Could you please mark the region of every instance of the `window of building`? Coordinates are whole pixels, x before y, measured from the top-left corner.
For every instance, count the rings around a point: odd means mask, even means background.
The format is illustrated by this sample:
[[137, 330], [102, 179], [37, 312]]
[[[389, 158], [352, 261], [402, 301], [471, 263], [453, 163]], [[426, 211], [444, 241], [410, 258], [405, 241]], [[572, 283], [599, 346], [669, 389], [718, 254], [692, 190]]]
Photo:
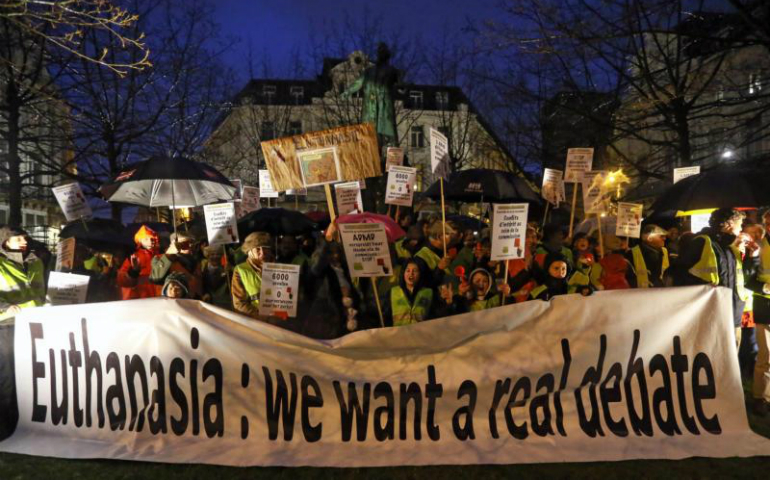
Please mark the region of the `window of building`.
[[300, 121], [290, 121], [289, 124], [288, 131], [288, 135], [298, 135], [302, 133], [302, 122]]
[[410, 129], [410, 146], [413, 148], [424, 148], [425, 144], [424, 132], [422, 126], [412, 126]]
[[260, 132], [260, 136], [262, 141], [269, 140], [275, 138], [275, 123], [266, 121], [261, 123]]
[[762, 89], [762, 85], [761, 76], [759, 73], [749, 74], [749, 94], [759, 94]]
[[410, 103], [412, 108], [419, 109], [423, 109], [423, 91], [418, 91], [412, 90], [409, 94]]
[[301, 104], [304, 99], [304, 86], [290, 86], [290, 94], [295, 104]]
[[444, 91], [440, 91], [435, 94], [437, 109], [444, 109], [448, 108], [449, 104], [449, 96], [448, 92]]
[[272, 103], [275, 97], [277, 91], [277, 87], [274, 85], [263, 85], [262, 93], [268, 103]]

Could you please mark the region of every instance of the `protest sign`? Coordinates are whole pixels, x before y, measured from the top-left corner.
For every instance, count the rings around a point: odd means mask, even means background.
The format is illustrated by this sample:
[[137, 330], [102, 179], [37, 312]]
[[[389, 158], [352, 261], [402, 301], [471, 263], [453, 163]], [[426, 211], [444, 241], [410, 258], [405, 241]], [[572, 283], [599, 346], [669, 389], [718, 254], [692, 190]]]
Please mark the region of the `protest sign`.
[[560, 170], [546, 168], [544, 171], [541, 196], [548, 202], [556, 206], [565, 201], [564, 183], [562, 179], [564, 173]]
[[259, 201], [260, 197], [260, 191], [258, 188], [250, 186], [243, 186], [242, 193], [242, 199], [240, 203], [240, 208], [241, 216], [244, 216], [250, 212], [258, 210], [260, 207]]
[[235, 191], [233, 197], [233, 201], [240, 202], [242, 199], [242, 190], [243, 188], [242, 183], [240, 179], [232, 179], [231, 182], [235, 188]]
[[46, 296], [46, 303], [52, 305], [63, 305], [80, 304], [85, 303], [90, 276], [82, 275], [54, 271], [49, 274]]
[[388, 175], [386, 190], [385, 203], [394, 205], [410, 207], [413, 203], [414, 187], [416, 179], [416, 168], [397, 166], [391, 166]]
[[336, 183], [342, 181], [340, 170], [339, 160], [336, 147], [329, 147], [327, 148], [310, 149], [297, 152], [297, 155], [302, 175], [302, 180], [305, 187], [309, 187]]
[[91, 209], [78, 183], [73, 183], [52, 188], [55, 197], [68, 222], [85, 218], [91, 217], [92, 213]]
[[673, 172], [673, 183], [675, 184], [681, 180], [694, 175], [700, 174], [700, 166], [694, 166], [692, 167], [675, 168]]
[[575, 295], [556, 296], [550, 302], [532, 301], [394, 328], [359, 331], [333, 340], [315, 340], [202, 302], [159, 298], [106, 303], [23, 309], [12, 326], [0, 327], [0, 385], [0, 452], [66, 458], [103, 458], [174, 463], [198, 463], [240, 466], [316, 466], [343, 467], [587, 462], [698, 457], [741, 457], [770, 454], [770, 440], [751, 432], [748, 424], [732, 325], [732, 293], [728, 288], [698, 287], [604, 291], [585, 298]]
[[523, 203], [521, 204], [494, 204], [492, 223], [492, 241], [491, 260], [496, 261], [523, 258], [524, 256], [526, 232], [527, 228], [528, 204]]
[[690, 217], [691, 232], [697, 234], [705, 228], [709, 227], [709, 220], [711, 215], [709, 212], [704, 214], [695, 214]]
[[584, 210], [586, 214], [596, 214], [607, 213], [608, 209], [608, 203], [606, 198], [602, 194], [602, 185], [607, 174], [607, 171], [591, 171], [583, 173], [582, 183], [582, 187], [584, 206]]
[[293, 318], [297, 316], [300, 269], [300, 265], [265, 263], [262, 268], [262, 281], [260, 289], [259, 310], [260, 315], [264, 315]]
[[350, 275], [354, 277], [373, 277], [388, 276], [392, 274], [392, 266], [386, 233], [383, 225], [378, 223], [363, 223], [359, 224], [340, 224], [339, 227]]
[[204, 213], [209, 245], [221, 245], [235, 243], [239, 242], [236, 217], [233, 203], [222, 203], [218, 204], [204, 205]]
[[641, 230], [643, 204], [628, 203], [619, 201], [618, 206], [616, 222], [616, 235], [634, 238], [640, 238]]
[[577, 183], [581, 182], [583, 172], [591, 171], [594, 149], [592, 148], [568, 148], [564, 182]]
[[[355, 180], [382, 175], [377, 135], [373, 125], [369, 123], [340, 127], [261, 142], [262, 151], [268, 168], [271, 172], [275, 190], [280, 191], [305, 187], [303, 176], [298, 155], [298, 151], [335, 147], [336, 151], [338, 175], [334, 182]], [[332, 173], [322, 171], [316, 174], [323, 176]], [[325, 181], [317, 182], [310, 181], [309, 184], [321, 184]]]
[[262, 198], [279, 198], [279, 193], [274, 189], [271, 178], [269, 170], [259, 170], [259, 190], [260, 188], [259, 197]]
[[70, 271], [74, 268], [74, 263], [76, 240], [73, 236], [59, 241], [57, 245], [56, 256], [55, 270], [58, 271], [66, 270]]
[[386, 150], [386, 160], [385, 171], [388, 172], [391, 166], [403, 166], [404, 158], [404, 149], [399, 147], [388, 147]]
[[363, 204], [361, 194], [360, 186], [357, 181], [334, 184], [337, 207], [337, 214], [340, 215], [363, 213]]
[[430, 138], [431, 170], [434, 175], [435, 175], [444, 179], [448, 178], [450, 171], [449, 147], [447, 137], [434, 128], [429, 129]]

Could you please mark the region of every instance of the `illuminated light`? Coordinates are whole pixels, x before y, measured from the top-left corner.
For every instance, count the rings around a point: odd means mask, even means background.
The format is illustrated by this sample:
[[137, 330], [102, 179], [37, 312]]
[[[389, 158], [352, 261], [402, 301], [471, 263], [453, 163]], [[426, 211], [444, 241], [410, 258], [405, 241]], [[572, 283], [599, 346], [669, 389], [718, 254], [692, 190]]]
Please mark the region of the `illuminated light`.
[[729, 159], [733, 157], [734, 155], [734, 154], [733, 150], [729, 149], [727, 149], [722, 153], [721, 157], [724, 159]]

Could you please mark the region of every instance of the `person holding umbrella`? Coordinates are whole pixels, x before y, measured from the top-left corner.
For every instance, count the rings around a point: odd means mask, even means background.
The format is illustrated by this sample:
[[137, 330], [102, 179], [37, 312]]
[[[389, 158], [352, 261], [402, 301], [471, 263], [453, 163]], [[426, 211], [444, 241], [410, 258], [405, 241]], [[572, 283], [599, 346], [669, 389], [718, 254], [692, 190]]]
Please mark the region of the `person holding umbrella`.
[[0, 230], [0, 320], [16, 315], [23, 309], [31, 307], [42, 306], [45, 302], [45, 269], [43, 261], [29, 249], [27, 232], [17, 227], [3, 226]]
[[274, 257], [272, 238], [267, 232], [253, 232], [246, 237], [241, 248], [247, 256], [247, 260], [237, 265], [234, 270], [231, 287], [232, 298], [235, 311], [259, 320], [259, 297], [262, 281], [262, 264], [272, 261]]
[[125, 260], [118, 272], [116, 282], [122, 289], [121, 296], [123, 300], [156, 297], [160, 296], [161, 290], [161, 285], [157, 285], [150, 282], [150, 276], [152, 269], [152, 261], [159, 253], [159, 239], [158, 234], [147, 226], [143, 225], [134, 236], [136, 251]]

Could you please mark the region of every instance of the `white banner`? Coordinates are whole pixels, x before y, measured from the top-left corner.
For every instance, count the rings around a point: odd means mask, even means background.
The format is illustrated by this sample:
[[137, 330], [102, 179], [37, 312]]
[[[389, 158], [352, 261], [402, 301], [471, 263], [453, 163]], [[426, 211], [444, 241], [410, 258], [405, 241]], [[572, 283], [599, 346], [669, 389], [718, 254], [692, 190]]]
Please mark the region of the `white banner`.
[[577, 183], [582, 182], [582, 176], [583, 172], [591, 171], [594, 149], [592, 148], [570, 148], [568, 150], [565, 171], [565, 175], [564, 182]]
[[388, 175], [386, 188], [385, 203], [400, 206], [411, 207], [413, 203], [414, 187], [416, 180], [416, 168], [397, 166], [391, 166]]
[[260, 198], [278, 198], [279, 194], [273, 187], [272, 181], [271, 179], [269, 170], [259, 170], [259, 180]]
[[520, 204], [494, 204], [492, 223], [492, 239], [491, 260], [495, 261], [524, 258], [524, 254], [528, 212], [528, 204], [524, 203]]
[[296, 317], [297, 313], [300, 266], [298, 265], [271, 263], [264, 263], [262, 270], [262, 280], [259, 301], [259, 313], [263, 315], [283, 317]]
[[359, 224], [340, 224], [339, 228], [349, 270], [351, 277], [374, 277], [389, 276], [393, 273], [387, 237], [384, 226], [378, 223], [361, 223]]
[[90, 218], [92, 215], [92, 211], [78, 183], [73, 183], [52, 188], [53, 193], [67, 221], [74, 221], [83, 218]]
[[[708, 286], [599, 292], [585, 298], [575, 295], [559, 296], [550, 302], [534, 301], [400, 327], [356, 332], [339, 339], [318, 341], [196, 301], [158, 298], [107, 303], [26, 309], [16, 318], [15, 333], [0, 328], [0, 353], [15, 360], [0, 375], [14, 376], [17, 406], [0, 411], [0, 451], [68, 458], [106, 458], [178, 463], [199, 463], [241, 466], [394, 466], [401, 465], [553, 463], [770, 455], [770, 440], [753, 433], [748, 426], [733, 333], [730, 290]], [[14, 382], [1, 377], [0, 401], [8, 406]]]
[[681, 180], [686, 178], [692, 176], [700, 174], [700, 166], [692, 166], [694, 167], [689, 167], [675, 168], [673, 171], [673, 183], [675, 184]]
[[204, 205], [204, 214], [209, 245], [221, 245], [225, 244], [238, 243], [239, 241], [234, 203], [220, 203], [216, 204]]
[[565, 192], [563, 178], [563, 172], [560, 170], [545, 168], [544, 170], [541, 194], [544, 199], [557, 207], [560, 203], [565, 201]]
[[354, 214], [363, 213], [363, 203], [361, 193], [360, 185], [358, 181], [353, 181], [334, 185], [338, 212], [336, 213], [339, 215]]
[[432, 173], [439, 177], [446, 179], [448, 178], [450, 172], [449, 151], [448, 141], [447, 137], [437, 130], [430, 127], [429, 132], [431, 163], [431, 169]]
[[643, 204], [619, 202], [618, 206], [616, 222], [616, 236], [623, 236], [633, 238], [640, 238], [643, 208]]
[[85, 303], [90, 276], [85, 275], [73, 274], [54, 271], [49, 273], [46, 296], [46, 303], [52, 305], [63, 305], [80, 304]]

